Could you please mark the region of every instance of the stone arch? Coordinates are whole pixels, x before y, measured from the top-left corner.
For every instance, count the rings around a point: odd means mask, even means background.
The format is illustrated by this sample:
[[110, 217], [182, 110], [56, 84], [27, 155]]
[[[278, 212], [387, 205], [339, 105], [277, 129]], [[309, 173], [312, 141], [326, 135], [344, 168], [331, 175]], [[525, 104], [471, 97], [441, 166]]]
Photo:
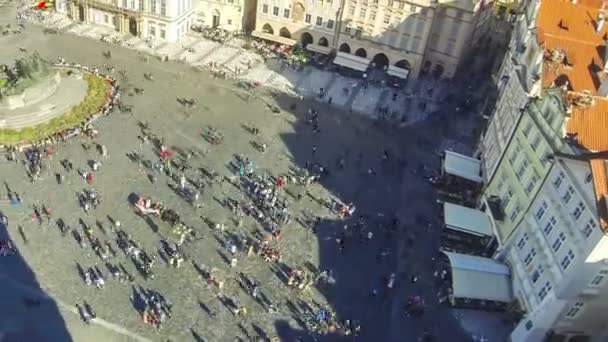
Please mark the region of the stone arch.
[[301, 2], [297, 2], [293, 7], [292, 16], [293, 20], [297, 22], [303, 22], [304, 20], [305, 13], [306, 11], [304, 6]]
[[407, 60], [403, 59], [401, 60], [400, 60], [394, 64], [397, 67], [410, 70], [411, 69], [411, 65]]
[[367, 52], [364, 48], [360, 48], [356, 50], [355, 55], [363, 58], [367, 58]]
[[312, 35], [308, 32], [303, 32], [300, 37], [300, 41], [301, 45], [305, 47], [309, 44], [315, 43]]
[[321, 37], [318, 42], [318, 45], [328, 47], [328, 42], [327, 38], [323, 37]]
[[274, 35], [274, 31], [273, 27], [269, 24], [267, 23], [265, 24], [264, 24], [262, 28], [262, 32]]
[[443, 74], [445, 70], [443, 65], [439, 64], [436, 64], [434, 69], [433, 70], [432, 75], [437, 78], [440, 78]]
[[284, 27], [280, 29], [279, 34], [281, 37], [290, 38], [291, 38], [291, 34], [289, 30], [285, 27]]
[[339, 48], [339, 52], [350, 53], [351, 53], [351, 49], [349, 45], [346, 43], [342, 43]]
[[388, 57], [383, 53], [378, 53], [373, 57], [372, 62], [376, 64], [374, 65], [378, 68], [384, 68], [388, 66], [390, 62]]

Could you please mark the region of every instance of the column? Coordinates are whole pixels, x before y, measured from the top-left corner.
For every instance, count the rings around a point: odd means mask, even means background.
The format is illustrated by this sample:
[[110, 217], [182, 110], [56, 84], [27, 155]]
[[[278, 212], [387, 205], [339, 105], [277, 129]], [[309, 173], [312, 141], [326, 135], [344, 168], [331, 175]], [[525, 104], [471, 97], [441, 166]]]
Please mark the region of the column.
[[129, 17], [124, 15], [123, 16], [123, 29], [122, 33], [129, 33], [130, 29]]

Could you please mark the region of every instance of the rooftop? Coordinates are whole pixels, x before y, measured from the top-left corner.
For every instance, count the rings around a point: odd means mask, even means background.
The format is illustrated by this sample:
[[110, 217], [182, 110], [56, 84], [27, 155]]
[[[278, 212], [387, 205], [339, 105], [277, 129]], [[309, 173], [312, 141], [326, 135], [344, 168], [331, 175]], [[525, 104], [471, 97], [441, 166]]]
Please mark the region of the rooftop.
[[596, 28], [600, 14], [604, 12], [602, 8], [602, 0], [578, 0], [576, 4], [571, 1], [559, 0], [543, 0], [537, 17], [537, 40], [544, 49], [544, 56], [542, 84], [544, 88], [567, 85], [568, 90], [576, 92], [588, 92], [592, 95], [597, 95], [599, 87], [604, 79], [605, 51], [606, 39], [608, 39], [608, 23], [601, 25], [598, 33]]

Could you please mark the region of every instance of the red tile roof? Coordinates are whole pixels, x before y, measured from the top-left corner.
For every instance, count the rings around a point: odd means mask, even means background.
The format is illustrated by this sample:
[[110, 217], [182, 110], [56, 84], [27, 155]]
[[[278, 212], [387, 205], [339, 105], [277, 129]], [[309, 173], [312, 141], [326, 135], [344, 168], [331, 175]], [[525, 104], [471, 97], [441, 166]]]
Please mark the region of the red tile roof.
[[[579, 1], [575, 4], [570, 1], [560, 0], [542, 0], [537, 19], [537, 38], [540, 44], [544, 48], [545, 60], [543, 67], [543, 73], [542, 84], [544, 88], [564, 85], [567, 81], [569, 85], [569, 90], [577, 92], [588, 91], [595, 96], [599, 87], [604, 78], [602, 71], [604, 67], [605, 41], [608, 37], [608, 21], [604, 25], [600, 32], [596, 32], [595, 25], [603, 3], [599, 0], [589, 0]], [[565, 62], [552, 62], [549, 58], [554, 50], [563, 52], [565, 56]]]

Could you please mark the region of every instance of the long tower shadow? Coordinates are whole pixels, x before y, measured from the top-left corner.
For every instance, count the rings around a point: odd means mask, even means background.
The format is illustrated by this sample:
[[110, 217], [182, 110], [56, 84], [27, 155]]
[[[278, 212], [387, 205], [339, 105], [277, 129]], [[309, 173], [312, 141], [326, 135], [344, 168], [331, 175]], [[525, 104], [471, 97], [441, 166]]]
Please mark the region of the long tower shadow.
[[[285, 320], [276, 321], [276, 329], [281, 341], [342, 341], [346, 340], [369, 341], [468, 341], [472, 338], [462, 329], [457, 319], [446, 305], [437, 303], [437, 290], [433, 272], [439, 247], [439, 231], [428, 229], [428, 224], [438, 227], [438, 211], [434, 192], [424, 177], [426, 170], [439, 170], [437, 150], [448, 134], [461, 135], [450, 130], [449, 121], [437, 116], [404, 128], [395, 128], [393, 124], [353, 117], [354, 113], [341, 113], [325, 104], [299, 101], [288, 97], [274, 97], [281, 111], [293, 114], [293, 132], [285, 134], [281, 137], [297, 168], [310, 168], [317, 164], [330, 172], [319, 179], [320, 186], [343, 203], [353, 202], [357, 209], [351, 218], [343, 220], [335, 216], [319, 219], [315, 229], [319, 251], [319, 270], [330, 270], [335, 283], [316, 286], [329, 304], [338, 321], [350, 320], [361, 325], [360, 337], [346, 336], [343, 330], [318, 334], [302, 323], [295, 327]], [[407, 299], [418, 295], [425, 300], [425, 313], [419, 317], [406, 317], [405, 307]], [[315, 133], [309, 120], [308, 110], [312, 107], [318, 111], [320, 132]], [[389, 290], [388, 281], [394, 271], [396, 284]], [[364, 228], [356, 228], [358, 220], [364, 221]], [[346, 241], [341, 251], [337, 238]], [[384, 149], [389, 153], [388, 161], [382, 158]], [[339, 167], [340, 159], [344, 159], [344, 168]], [[421, 280], [411, 282], [413, 275]]]
[[[47, 341], [68, 342], [73, 340], [70, 334], [57, 304], [52, 298], [45, 294], [39, 283], [35, 274], [17, 249], [15, 254], [0, 257], [0, 340], [7, 342], [36, 341]], [[0, 222], [0, 239], [4, 247], [6, 242], [20, 239], [17, 227], [12, 226], [10, 217], [8, 217], [9, 228]], [[50, 263], [47, 267], [54, 267]], [[5, 215], [0, 212], [0, 216]]]

